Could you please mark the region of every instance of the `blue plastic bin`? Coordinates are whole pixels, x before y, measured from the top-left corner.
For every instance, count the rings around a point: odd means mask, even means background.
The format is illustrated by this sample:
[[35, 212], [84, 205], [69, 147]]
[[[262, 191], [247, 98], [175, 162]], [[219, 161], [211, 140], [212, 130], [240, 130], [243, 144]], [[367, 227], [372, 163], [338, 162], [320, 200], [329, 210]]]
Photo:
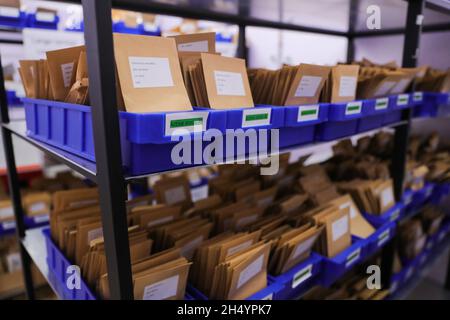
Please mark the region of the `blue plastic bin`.
[[358, 130], [358, 120], [364, 115], [363, 110], [363, 101], [354, 101], [346, 103], [333, 103], [328, 106], [328, 121], [321, 124], [319, 126], [316, 138], [319, 141], [329, 141], [337, 139], [356, 134]]
[[440, 229], [439, 228], [437, 239], [437, 243], [440, 243], [444, 241], [449, 234], [450, 232], [450, 221], [444, 221]]
[[363, 132], [371, 130], [382, 127], [384, 122], [385, 116], [390, 110], [389, 98], [385, 97], [387, 98], [383, 98], [364, 100], [363, 105], [363, 112], [364, 116], [359, 120], [358, 125], [358, 132]]
[[279, 107], [285, 109], [285, 120], [284, 127], [280, 128], [279, 145], [280, 149], [297, 145], [302, 145], [314, 142], [317, 125], [326, 121], [328, 117], [328, 104], [318, 104], [314, 105], [307, 105], [297, 106]]
[[375, 232], [367, 238], [365, 239], [367, 243], [366, 248], [365, 256], [371, 256], [377, 252], [383, 247], [394, 237], [396, 229], [396, 222], [388, 222], [382, 226], [377, 228]]
[[[275, 133], [275, 137], [277, 132], [271, 133], [271, 129], [281, 129], [284, 125], [284, 107], [280, 107], [264, 105], [258, 105], [253, 108], [233, 109], [227, 110], [226, 121], [227, 136], [223, 140], [225, 153], [228, 159], [232, 159], [233, 154], [235, 159], [247, 155], [262, 155], [270, 153], [273, 148], [275, 152], [279, 147], [275, 138], [274, 140], [274, 147], [270, 146], [272, 142], [271, 135]], [[234, 145], [229, 144], [229, 140], [234, 140]], [[238, 143], [239, 140], [246, 142], [244, 143]], [[255, 137], [257, 139], [252, 141]], [[253, 137], [251, 140], [249, 137]]]
[[326, 257], [322, 257], [323, 261], [322, 272], [319, 281], [322, 285], [328, 287], [331, 285], [344, 274], [355, 266], [359, 262], [363, 260], [365, 255], [365, 250], [368, 243], [365, 238], [362, 240], [352, 236], [352, 245], [350, 246], [334, 257], [330, 258]]
[[440, 113], [448, 114], [445, 109], [450, 109], [448, 106], [450, 106], [449, 95], [445, 93], [431, 93], [427, 92], [423, 94], [423, 99], [422, 103], [415, 105], [413, 116], [417, 118], [426, 117], [437, 117]]
[[[267, 287], [259, 291], [244, 300], [273, 300], [276, 295], [278, 291], [282, 289], [282, 285], [274, 281], [274, 279], [270, 276], [268, 276]], [[202, 300], [204, 301], [209, 299], [206, 295], [199, 290], [192, 286], [193, 285], [188, 284], [187, 288], [187, 292], [196, 300]]]
[[20, 9], [9, 7], [1, 7], [1, 4], [0, 7], [0, 25], [2, 26], [14, 28], [18, 28], [20, 29], [25, 27], [26, 25], [26, 16], [25, 12], [18, 10]]
[[[195, 110], [187, 112], [159, 113], [134, 113], [120, 112], [122, 159], [127, 174], [136, 175], [205, 164], [205, 159], [198, 152], [193, 152], [198, 144], [203, 149], [212, 142], [202, 141], [203, 129], [216, 129], [215, 133], [222, 134], [225, 130], [227, 112], [219, 110]], [[72, 153], [77, 156], [91, 161], [95, 161], [91, 111], [91, 107], [52, 101], [24, 98], [24, 103], [28, 135], [35, 139]], [[171, 131], [177, 129], [192, 129], [195, 124], [199, 124], [200, 131], [195, 133], [186, 130], [186, 134], [179, 138], [191, 139], [186, 143], [192, 152], [189, 163], [174, 164], [171, 156], [172, 150], [179, 140], [171, 141]]]
[[17, 96], [15, 91], [8, 90], [6, 91], [7, 97], [7, 102], [9, 107], [20, 106], [22, 106], [22, 102], [20, 98], [18, 97]]
[[134, 27], [130, 27], [125, 24], [126, 23], [122, 21], [118, 21], [113, 23], [113, 32], [120, 33], [135, 34], [139, 34], [141, 33], [139, 28], [137, 27], [139, 26]]
[[30, 13], [32, 14], [27, 14], [26, 21], [26, 26], [32, 28], [38, 28], [56, 30], [59, 22], [59, 18], [57, 14], [53, 15], [53, 19], [47, 19], [51, 16], [46, 13]]
[[64, 298], [70, 300], [95, 300], [96, 298], [92, 292], [83, 279], [80, 280], [80, 289], [69, 289], [67, 285], [65, 285], [70, 274], [66, 272], [69, 266], [73, 265], [64, 255], [59, 249], [53, 242], [50, 235], [50, 228], [46, 228], [42, 230], [45, 237], [47, 252], [47, 261], [50, 273], [53, 273], [55, 282], [60, 288]]
[[[40, 215], [31, 217], [25, 216], [24, 219], [24, 223], [26, 228], [29, 229], [47, 225], [49, 221], [49, 215], [45, 214], [44, 215]], [[15, 220], [10, 220], [12, 221], [5, 221], [1, 223], [0, 224], [0, 236], [14, 233], [16, 229], [16, 225]]]
[[281, 285], [281, 289], [274, 294], [274, 300], [287, 300], [298, 297], [308, 290], [318, 282], [318, 277], [322, 270], [322, 256], [313, 252], [312, 252], [309, 258], [295, 266], [285, 273], [278, 276], [273, 277], [273, 281]]
[[405, 205], [401, 202], [396, 204], [391, 208], [385, 212], [380, 215], [377, 215], [369, 213], [363, 213], [364, 217], [374, 226], [378, 228], [383, 226], [388, 223], [397, 221], [401, 216], [403, 212], [404, 206]]

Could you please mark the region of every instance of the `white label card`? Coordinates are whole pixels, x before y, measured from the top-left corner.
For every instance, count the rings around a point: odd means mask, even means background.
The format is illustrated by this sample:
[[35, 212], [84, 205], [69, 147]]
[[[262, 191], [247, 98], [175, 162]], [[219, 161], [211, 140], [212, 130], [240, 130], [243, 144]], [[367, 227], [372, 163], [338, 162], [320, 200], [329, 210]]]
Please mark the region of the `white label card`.
[[263, 266], [264, 260], [264, 255], [261, 255], [251, 263], [243, 270], [240, 273], [237, 285], [237, 289], [238, 289], [261, 271]]
[[261, 299], [262, 300], [273, 300], [273, 293], [270, 293], [270, 294]]
[[249, 247], [253, 244], [253, 241], [251, 240], [249, 240], [233, 247], [229, 248], [227, 251], [226, 257], [230, 256], [243, 250]]
[[374, 94], [375, 97], [383, 96], [387, 95], [394, 86], [395, 86], [396, 82], [390, 81], [385, 81], [387, 82], [383, 82], [377, 89]]
[[12, 229], [16, 227], [16, 222], [14, 221], [6, 221], [8, 222], [3, 222], [2, 226], [4, 230], [8, 230]]
[[163, 300], [174, 296], [177, 294], [179, 278], [179, 274], [147, 286], [144, 289], [143, 300]]
[[38, 212], [47, 209], [47, 204], [44, 202], [37, 202], [32, 204], [29, 209], [32, 212]]
[[403, 106], [408, 104], [409, 99], [409, 95], [407, 94], [402, 94], [397, 96], [397, 106]]
[[4, 6], [0, 6], [0, 16], [13, 18], [17, 18], [20, 16], [20, 12], [19, 8], [9, 7]]
[[312, 273], [313, 265], [311, 264], [300, 270], [294, 275], [292, 283], [292, 287], [293, 289], [308, 279], [312, 276]]
[[245, 96], [245, 92], [243, 80], [241, 73], [232, 72], [226, 71], [218, 71], [214, 71], [214, 75], [217, 93], [217, 95], [228, 96]]
[[74, 62], [70, 62], [70, 63], [61, 64], [61, 69], [64, 86], [66, 88], [70, 87], [74, 69]]
[[347, 256], [346, 263], [346, 267], [348, 267], [354, 263], [359, 259], [361, 251], [361, 248], [359, 248], [357, 249]]
[[208, 112], [185, 112], [177, 113], [167, 113], [165, 121], [165, 136], [177, 135], [181, 135], [189, 133], [203, 132], [207, 129]]
[[316, 94], [319, 86], [321, 82], [322, 78], [317, 76], [302, 76], [302, 77], [298, 86], [295, 92], [295, 97], [314, 97]]
[[191, 189], [191, 198], [193, 202], [207, 198], [209, 190], [208, 185], [204, 185], [206, 186], [203, 186]]
[[165, 199], [167, 204], [170, 205], [171, 205], [182, 202], [182, 201], [186, 200], [185, 189], [181, 186], [180, 186], [165, 191]]
[[208, 52], [208, 41], [206, 40], [202, 40], [204, 41], [197, 41], [193, 42], [185, 43], [178, 44], [178, 51], [189, 52]]
[[129, 59], [130, 70], [134, 88], [154, 88], [173, 87], [174, 85], [170, 67], [169, 59], [160, 57], [140, 57], [130, 56]]
[[249, 127], [262, 126], [270, 125], [271, 121], [271, 109], [269, 108], [253, 108], [251, 109], [247, 109], [243, 111], [242, 127], [247, 128]]
[[375, 110], [382, 110], [387, 109], [388, 105], [389, 98], [381, 98], [380, 99], [376, 99], [375, 104]]
[[298, 107], [298, 113], [297, 122], [300, 122], [317, 120], [319, 116], [319, 105], [311, 105], [309, 106], [302, 106]]
[[55, 14], [50, 12], [37, 12], [35, 16], [37, 21], [44, 22], [54, 22], [55, 20]]
[[389, 238], [390, 234], [390, 229], [387, 229], [378, 236], [378, 247], [382, 246]]
[[423, 99], [423, 92], [415, 92], [413, 95], [413, 101], [417, 102], [421, 102]]
[[97, 239], [103, 237], [103, 231], [101, 227], [99, 228], [88, 231], [87, 238], [88, 238], [88, 242], [89, 244], [92, 240]]
[[5, 218], [12, 217], [14, 214], [13, 208], [10, 206], [8, 207], [6, 207], [0, 208], [0, 218]]
[[341, 76], [340, 79], [339, 93], [339, 97], [354, 97], [356, 93], [357, 79], [356, 77], [348, 76]]
[[356, 102], [351, 102], [346, 105], [345, 115], [352, 115], [361, 113], [362, 105], [362, 101], [354, 101]]
[[332, 223], [332, 236], [333, 242], [337, 241], [339, 239], [345, 234], [348, 232], [349, 228], [349, 220], [347, 214], [339, 219]]
[[350, 203], [352, 202], [346, 202], [348, 203], [344, 203], [339, 206], [339, 209], [342, 210], [346, 208], [349, 208], [350, 216], [351, 219], [353, 219], [357, 217], [357, 213], [356, 208]]
[[39, 223], [48, 222], [49, 220], [49, 215], [45, 214], [46, 215], [41, 215], [34, 217], [34, 222], [38, 224]]
[[394, 202], [393, 190], [389, 187], [390, 188], [385, 188], [381, 193], [381, 198], [382, 206], [385, 207]]
[[400, 214], [400, 210], [398, 209], [397, 209], [391, 214], [390, 219], [391, 222], [396, 220], [398, 219]]
[[21, 255], [17, 252], [9, 254], [8, 254], [6, 258], [7, 258], [7, 262], [8, 272], [10, 273], [21, 270], [22, 268], [22, 264], [20, 256]]

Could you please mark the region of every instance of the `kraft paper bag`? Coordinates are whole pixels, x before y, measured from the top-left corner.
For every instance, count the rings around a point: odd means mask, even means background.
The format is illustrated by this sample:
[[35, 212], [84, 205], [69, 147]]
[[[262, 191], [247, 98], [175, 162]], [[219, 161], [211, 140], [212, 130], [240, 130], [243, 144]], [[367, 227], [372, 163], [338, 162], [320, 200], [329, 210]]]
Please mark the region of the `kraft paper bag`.
[[210, 108], [215, 109], [249, 108], [254, 106], [245, 65], [245, 60], [236, 58], [231, 58], [205, 53], [201, 53], [201, 61], [209, 105]]
[[78, 61], [76, 73], [76, 80], [65, 99], [65, 102], [77, 104], [87, 104], [88, 100], [88, 89], [89, 85], [88, 76], [87, 59], [85, 50], [80, 53]]
[[205, 52], [214, 53], [216, 52], [215, 45], [215, 36], [216, 38], [215, 32], [211, 32], [207, 33], [202, 33], [188, 34], [173, 36], [175, 40], [178, 52]]
[[48, 67], [50, 78], [50, 84], [52, 88], [54, 99], [58, 101], [64, 101], [71, 88], [75, 81], [77, 67], [81, 51], [86, 51], [85, 46], [77, 46], [68, 48], [50, 51], [46, 52]]
[[331, 95], [330, 102], [335, 103], [342, 102], [346, 102], [350, 101], [355, 100], [356, 94], [357, 85], [359, 69], [360, 67], [357, 65], [339, 65], [333, 67], [331, 73]]
[[307, 64], [300, 64], [295, 75], [295, 77], [292, 83], [286, 100], [283, 105], [288, 105], [311, 104], [318, 103], [321, 91], [330, 73], [330, 68], [323, 66]]
[[183, 80], [174, 39], [158, 37], [122, 34], [113, 33], [115, 58], [119, 83], [123, 99], [125, 109], [129, 112], [154, 112], [187, 111], [192, 110], [192, 108]]

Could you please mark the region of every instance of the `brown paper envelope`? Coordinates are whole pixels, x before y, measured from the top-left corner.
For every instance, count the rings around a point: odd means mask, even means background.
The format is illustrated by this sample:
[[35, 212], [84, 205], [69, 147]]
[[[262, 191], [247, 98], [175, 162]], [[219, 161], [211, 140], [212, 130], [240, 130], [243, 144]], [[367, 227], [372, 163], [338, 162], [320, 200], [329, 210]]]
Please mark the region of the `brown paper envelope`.
[[349, 212], [348, 207], [347, 209], [339, 210], [326, 216], [324, 219], [325, 228], [327, 236], [327, 253], [329, 257], [333, 257], [342, 251], [346, 248], [351, 245], [351, 238], [349, 218]]
[[249, 84], [244, 60], [235, 58], [224, 57], [206, 53], [202, 53], [201, 58], [203, 71], [209, 104], [212, 109], [248, 108], [254, 106]]
[[333, 103], [342, 102], [346, 102], [350, 101], [355, 100], [356, 94], [356, 90], [359, 67], [358, 65], [339, 65], [333, 67], [331, 73], [332, 80], [331, 87], [331, 101], [329, 101]]
[[132, 273], [137, 274], [146, 270], [179, 258], [180, 256], [180, 250], [177, 248], [171, 248], [152, 255], [149, 257], [136, 261], [132, 265]]
[[297, 70], [295, 77], [291, 83], [287, 98], [283, 103], [285, 105], [290, 105], [309, 104], [318, 103], [321, 91], [330, 72], [330, 68], [323, 66], [307, 64], [300, 64]]
[[254, 207], [252, 208], [246, 209], [240, 212], [235, 214], [233, 217], [231, 230], [238, 231], [247, 230], [250, 225], [255, 222], [259, 220], [263, 213], [263, 208]]
[[113, 33], [116, 66], [125, 107], [128, 112], [156, 112], [179, 111], [188, 111], [192, 109], [186, 89], [184, 85], [174, 39], [137, 35], [121, 34]]
[[75, 259], [76, 263], [80, 263], [82, 257], [88, 250], [90, 241], [96, 238], [103, 237], [103, 231], [102, 227], [101, 222], [97, 222], [92, 224], [82, 225], [77, 228], [76, 250]]
[[208, 239], [210, 233], [212, 228], [212, 222], [198, 229], [198, 231], [192, 233], [176, 241], [174, 246], [181, 249], [181, 255], [188, 259], [188, 260], [192, 260], [195, 252], [204, 240]]
[[173, 37], [176, 43], [178, 52], [204, 52], [215, 53], [215, 32], [211, 32], [207, 33], [186, 34], [174, 36]]
[[139, 260], [144, 258], [150, 255], [152, 243], [154, 242], [150, 239], [147, 239], [147, 240], [136, 243], [132, 245], [130, 245], [130, 255], [131, 263], [132, 263]]
[[167, 178], [159, 180], [155, 183], [154, 187], [155, 197], [158, 203], [164, 203], [170, 205], [181, 205], [184, 210], [192, 205], [189, 183], [186, 177], [181, 176], [179, 177]]

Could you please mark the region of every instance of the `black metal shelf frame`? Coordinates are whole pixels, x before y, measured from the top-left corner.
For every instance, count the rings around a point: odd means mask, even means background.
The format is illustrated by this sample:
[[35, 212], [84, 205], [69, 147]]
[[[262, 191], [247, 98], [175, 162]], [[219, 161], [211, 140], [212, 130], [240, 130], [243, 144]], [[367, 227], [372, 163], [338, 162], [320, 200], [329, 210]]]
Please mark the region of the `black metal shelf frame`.
[[[12, 141], [13, 134], [21, 137], [68, 166], [96, 182], [100, 191], [100, 202], [109, 280], [109, 286], [112, 299], [133, 299], [133, 291], [127, 229], [125, 204], [126, 184], [129, 179], [123, 175], [119, 131], [118, 115], [116, 107], [115, 84], [114, 59], [112, 33], [111, 6], [124, 9], [165, 14], [238, 24], [240, 32], [240, 38], [238, 51], [242, 57], [246, 57], [245, 38], [245, 26], [255, 26], [300, 31], [348, 37], [349, 41], [348, 57], [353, 57], [353, 39], [368, 34], [354, 31], [351, 16], [349, 33], [301, 26], [227, 14], [204, 11], [141, 0], [82, 0], [89, 73], [90, 77], [92, 111], [96, 160], [96, 171], [75, 163], [58, 152], [20, 134], [10, 123], [2, 71], [0, 76], [1, 127], [8, 171], [8, 178], [17, 226], [16, 230], [18, 238], [24, 240], [25, 230], [17, 172]], [[420, 35], [423, 27], [416, 24], [417, 16], [422, 14], [426, 0], [408, 0], [408, 15], [405, 33], [403, 67], [414, 67], [416, 63]], [[396, 199], [400, 199], [402, 192], [408, 136], [411, 117], [410, 112], [405, 112], [402, 122], [395, 126], [395, 151], [392, 158], [392, 175], [394, 179]], [[34, 298], [33, 285], [30, 269], [31, 259], [21, 241], [21, 254], [26, 290], [29, 300]], [[395, 239], [383, 250], [382, 269], [384, 285], [388, 287], [392, 266], [395, 244]], [[352, 0], [351, 4], [355, 7], [356, 1]], [[382, 35], [383, 31], [376, 34]]]

